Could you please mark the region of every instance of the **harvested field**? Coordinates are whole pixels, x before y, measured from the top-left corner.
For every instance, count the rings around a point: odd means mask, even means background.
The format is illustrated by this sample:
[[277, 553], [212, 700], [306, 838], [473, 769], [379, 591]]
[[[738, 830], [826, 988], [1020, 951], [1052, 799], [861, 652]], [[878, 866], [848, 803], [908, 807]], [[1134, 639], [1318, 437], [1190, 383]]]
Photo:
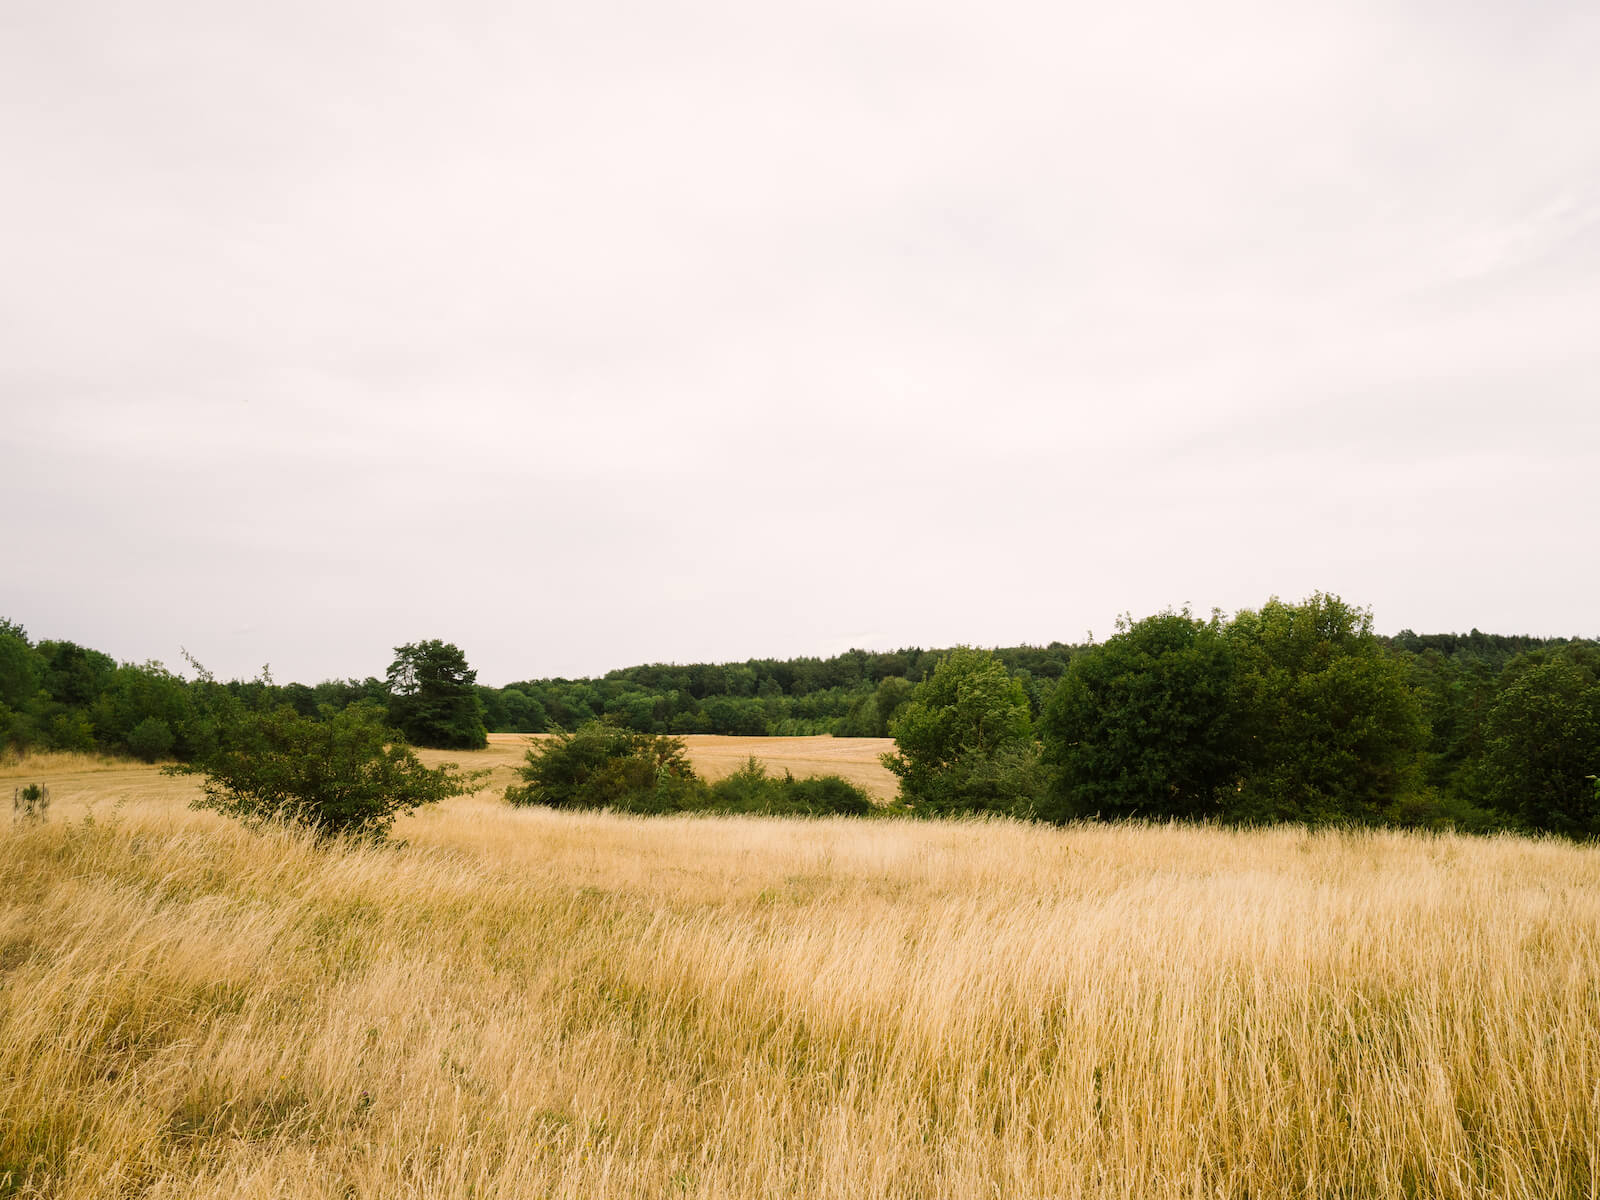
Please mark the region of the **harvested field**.
[[[881, 801], [894, 797], [898, 781], [878, 762], [878, 755], [894, 747], [891, 739], [811, 737], [764, 738], [691, 735], [684, 738], [694, 769], [712, 782], [734, 772], [753, 754], [775, 774], [787, 769], [797, 776], [838, 773]], [[8, 796], [12, 787], [42, 780], [51, 786], [54, 814], [81, 814], [88, 805], [140, 807], [185, 803], [200, 791], [194, 779], [162, 777], [158, 768], [130, 761], [78, 754], [37, 754], [20, 761], [0, 761], [0, 789]], [[421, 750], [418, 755], [431, 766], [448, 760], [470, 769], [490, 768], [493, 772], [478, 795], [494, 797], [516, 779], [515, 768], [523, 762], [527, 747], [538, 735], [490, 733], [488, 749], [474, 752]]]
[[[880, 763], [880, 755], [895, 748], [891, 738], [836, 738], [828, 736], [788, 737], [744, 737], [709, 735], [688, 735], [681, 737], [695, 771], [711, 782], [732, 774], [753, 755], [775, 775], [787, 770], [798, 777], [836, 773], [883, 802], [894, 798], [899, 781]], [[467, 767], [495, 767], [490, 789], [501, 790], [515, 779], [514, 768], [522, 763], [527, 746], [540, 735], [490, 733], [490, 747], [479, 752], [422, 751], [421, 756], [430, 763], [456, 761]]]
[[879, 761], [880, 754], [895, 749], [891, 738], [780, 737], [758, 738], [692, 735], [685, 737], [689, 758], [698, 772], [712, 782], [735, 772], [752, 754], [774, 774], [787, 770], [797, 777], [827, 774], [838, 774], [881, 801], [894, 798], [899, 782]]

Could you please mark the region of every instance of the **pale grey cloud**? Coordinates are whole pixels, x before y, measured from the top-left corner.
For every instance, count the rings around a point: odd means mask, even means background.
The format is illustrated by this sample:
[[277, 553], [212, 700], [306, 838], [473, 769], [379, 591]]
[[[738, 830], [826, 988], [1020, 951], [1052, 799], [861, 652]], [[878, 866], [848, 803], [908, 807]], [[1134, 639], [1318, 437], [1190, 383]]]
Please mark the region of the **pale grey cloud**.
[[880, 644], [1065, 640], [1169, 603], [1234, 608], [1325, 587], [1376, 607], [1380, 626], [1592, 633], [1600, 359], [1600, 156], [1587, 115], [1600, 109], [1600, 16], [1590, 6], [1278, 3], [1188, 5], [600, 3], [580, 6], [296, 1], [253, 9], [169, 0], [11, 3], [0, 16], [1, 385], [10, 547], [0, 613], [130, 658], [175, 657], [180, 643], [226, 674], [270, 660], [285, 678], [380, 672], [394, 643], [434, 635], [458, 640], [490, 681], [646, 661], [830, 652], [857, 636]]

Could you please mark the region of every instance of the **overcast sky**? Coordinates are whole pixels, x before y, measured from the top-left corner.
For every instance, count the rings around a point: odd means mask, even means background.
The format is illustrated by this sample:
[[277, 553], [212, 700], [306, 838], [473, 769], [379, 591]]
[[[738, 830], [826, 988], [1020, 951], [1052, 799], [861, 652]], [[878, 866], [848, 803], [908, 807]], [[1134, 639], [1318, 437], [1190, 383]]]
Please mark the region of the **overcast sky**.
[[1170, 605], [1230, 611], [1326, 589], [1374, 610], [1378, 629], [1600, 635], [1600, 5], [1527, 2], [1217, 0], [1091, 5], [937, 0], [409, 2], [405, 0], [6, 0], [0, 7], [0, 491], [5, 537], [0, 615], [130, 660], [178, 662], [180, 645], [224, 677], [271, 665], [279, 680], [382, 675], [398, 642], [454, 640], [488, 683], [662, 661], [726, 660], [899, 646], [1074, 641]]

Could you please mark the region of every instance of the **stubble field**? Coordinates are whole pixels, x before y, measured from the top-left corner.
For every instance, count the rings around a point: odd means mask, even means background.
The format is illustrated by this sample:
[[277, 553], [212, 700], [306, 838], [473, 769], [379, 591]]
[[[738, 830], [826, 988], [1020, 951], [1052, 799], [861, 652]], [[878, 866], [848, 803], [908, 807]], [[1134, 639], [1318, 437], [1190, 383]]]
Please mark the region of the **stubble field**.
[[[1331, 832], [726, 818], [649, 819], [508, 809], [491, 789], [401, 822], [402, 848], [323, 847], [289, 832], [257, 834], [185, 806], [194, 785], [144, 768], [57, 759], [0, 769], [0, 785], [44, 779], [56, 797], [49, 824], [0, 829], [0, 1195], [200, 1197], [546, 1197], [1595, 1196], [1600, 1193], [1600, 851], [1559, 842]], [[691, 753], [707, 775], [778, 745], [718, 738]], [[809, 755], [871, 772], [878, 745], [791, 747], [796, 764]], [[505, 742], [459, 762], [495, 766], [500, 788], [521, 751]]]

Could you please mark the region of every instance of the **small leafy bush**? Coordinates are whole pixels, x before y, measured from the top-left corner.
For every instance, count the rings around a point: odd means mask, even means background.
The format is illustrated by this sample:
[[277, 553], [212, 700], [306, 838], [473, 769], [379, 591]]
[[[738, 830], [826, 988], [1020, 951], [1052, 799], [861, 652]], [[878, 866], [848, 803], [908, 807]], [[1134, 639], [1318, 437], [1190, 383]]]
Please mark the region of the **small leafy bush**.
[[248, 821], [284, 820], [304, 825], [323, 836], [355, 835], [377, 839], [385, 838], [395, 819], [422, 806], [474, 790], [488, 772], [461, 773], [451, 764], [426, 768], [374, 705], [360, 702], [336, 713], [325, 709], [323, 721], [302, 716], [286, 705], [262, 711], [234, 710], [225, 715], [219, 749], [196, 762], [164, 768], [168, 775], [202, 775], [204, 794], [193, 804]]
[[703, 808], [704, 784], [692, 770], [681, 738], [641, 733], [612, 724], [592, 720], [571, 733], [559, 733], [531, 748], [519, 773], [524, 782], [506, 789], [505, 800], [515, 805], [541, 805], [561, 809], [608, 809], [641, 813], [661, 813]]
[[873, 811], [873, 803], [867, 793], [836, 774], [796, 779], [787, 770], [781, 778], [769, 775], [761, 762], [752, 755], [738, 771], [710, 786], [710, 808], [722, 812], [757, 813], [771, 815], [839, 815], [864, 816]]

